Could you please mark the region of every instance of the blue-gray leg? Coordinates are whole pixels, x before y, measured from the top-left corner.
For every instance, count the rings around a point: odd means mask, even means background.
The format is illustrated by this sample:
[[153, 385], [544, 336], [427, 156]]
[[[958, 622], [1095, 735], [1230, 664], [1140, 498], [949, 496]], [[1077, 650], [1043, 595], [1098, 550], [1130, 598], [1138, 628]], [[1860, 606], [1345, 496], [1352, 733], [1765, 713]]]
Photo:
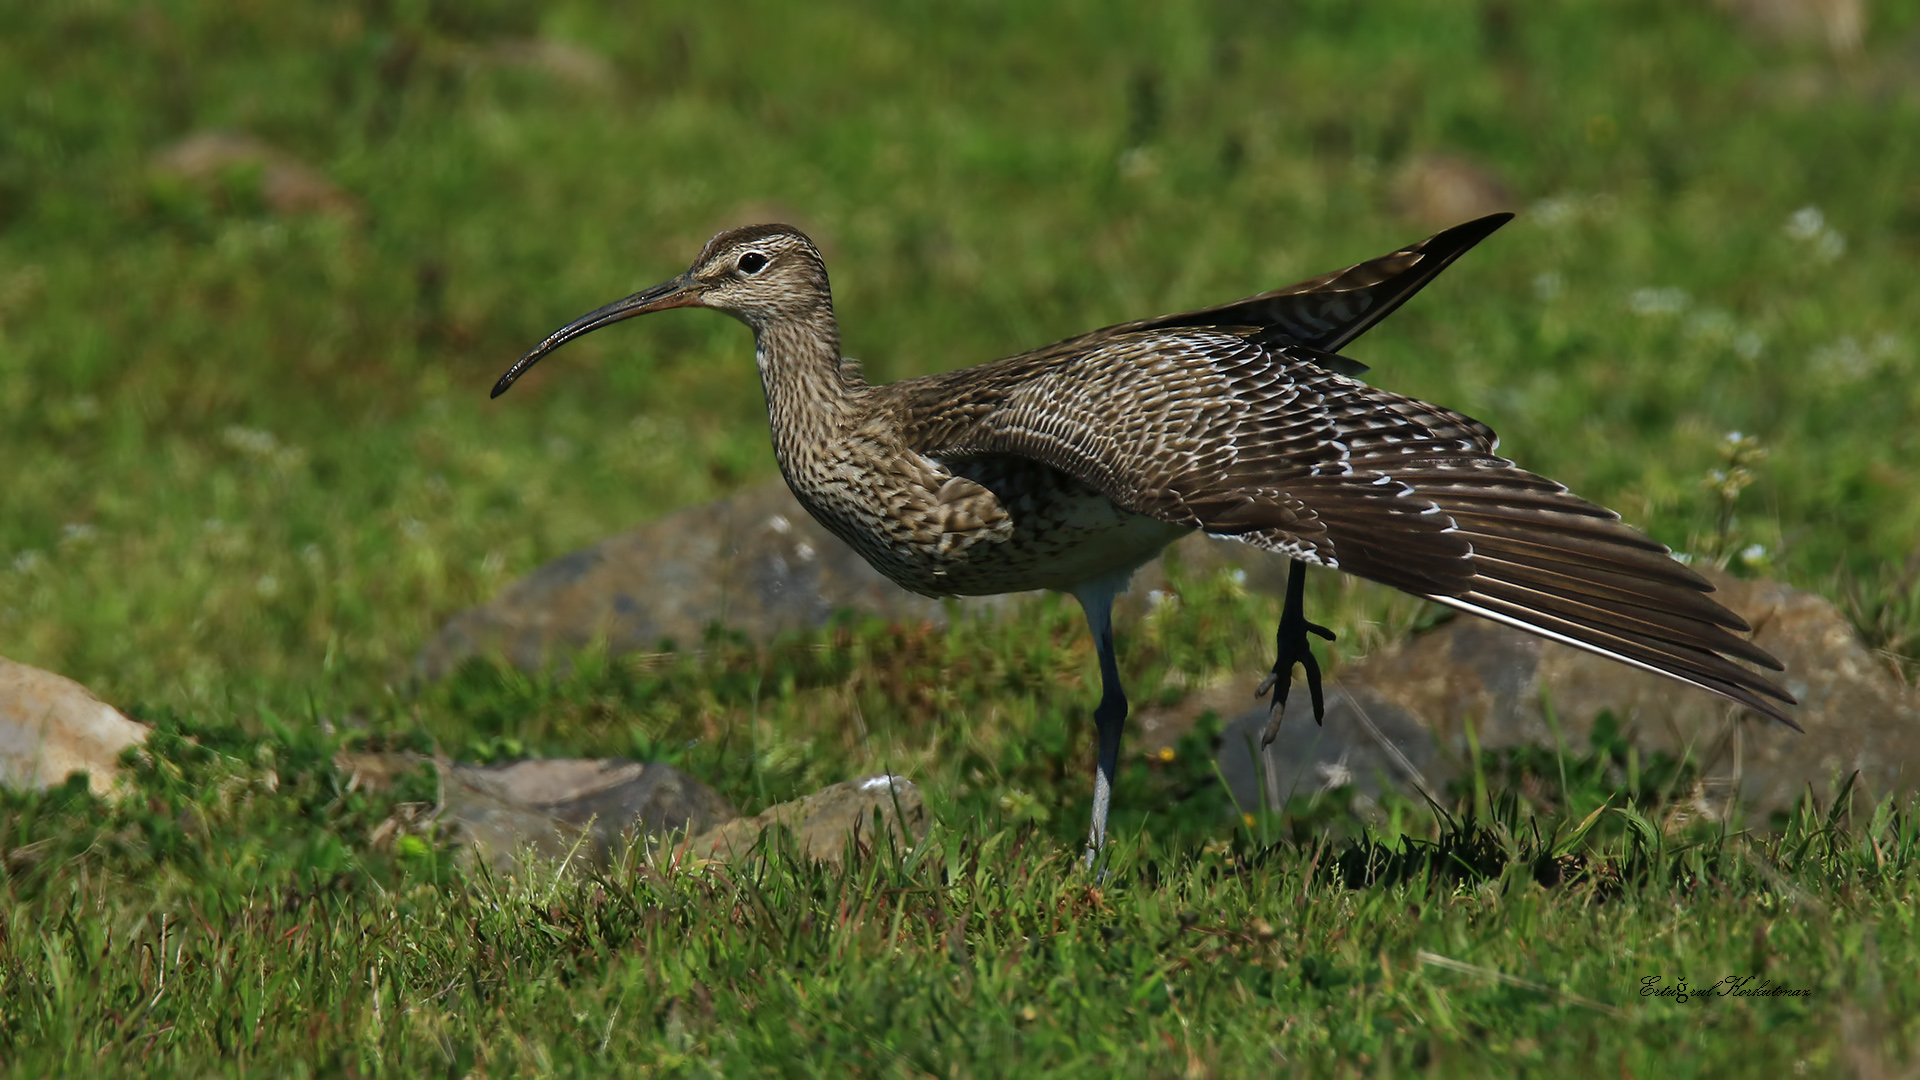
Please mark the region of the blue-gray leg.
[[1307, 637], [1310, 632], [1331, 642], [1336, 636], [1329, 628], [1308, 622], [1304, 615], [1305, 563], [1296, 559], [1291, 561], [1285, 604], [1276, 634], [1277, 658], [1272, 670], [1256, 690], [1256, 698], [1273, 691], [1269, 722], [1263, 732], [1261, 747], [1269, 745], [1277, 736], [1291, 684], [1291, 668], [1297, 663], [1303, 666], [1316, 723], [1323, 721], [1325, 711], [1320, 671]]
[[1102, 696], [1094, 715], [1098, 741], [1097, 765], [1092, 819], [1086, 856], [1088, 865], [1092, 866], [1104, 845], [1123, 730], [1128, 711], [1128, 704], [1119, 677], [1110, 617], [1094, 628], [1102, 679]]
[[1127, 586], [1123, 577], [1087, 582], [1072, 590], [1082, 606], [1095, 642], [1101, 672], [1102, 696], [1094, 714], [1098, 745], [1093, 809], [1086, 858], [1089, 868], [1093, 865], [1104, 845], [1115, 780], [1117, 773], [1121, 740], [1128, 709], [1118, 670], [1112, 626], [1112, 607], [1115, 596]]

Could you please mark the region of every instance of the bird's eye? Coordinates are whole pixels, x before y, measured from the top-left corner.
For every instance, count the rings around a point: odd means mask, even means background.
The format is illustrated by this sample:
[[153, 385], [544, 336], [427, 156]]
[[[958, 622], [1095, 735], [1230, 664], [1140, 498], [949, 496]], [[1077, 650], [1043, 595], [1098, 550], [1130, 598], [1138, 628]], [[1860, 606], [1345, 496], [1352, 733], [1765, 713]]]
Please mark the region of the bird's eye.
[[753, 274], [757, 273], [766, 266], [769, 260], [766, 256], [758, 252], [750, 251], [742, 255], [738, 261], [737, 268], [740, 272], [747, 274]]

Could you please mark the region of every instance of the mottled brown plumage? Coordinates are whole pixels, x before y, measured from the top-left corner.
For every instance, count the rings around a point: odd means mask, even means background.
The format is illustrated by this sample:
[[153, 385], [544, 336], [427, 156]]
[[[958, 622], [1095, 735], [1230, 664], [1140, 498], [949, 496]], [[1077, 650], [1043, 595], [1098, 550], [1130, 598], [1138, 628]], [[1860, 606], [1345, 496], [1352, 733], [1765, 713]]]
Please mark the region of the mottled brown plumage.
[[[1747, 624], [1708, 597], [1711, 586], [1617, 516], [1496, 455], [1496, 435], [1477, 420], [1360, 382], [1365, 367], [1336, 353], [1510, 217], [1496, 214], [1339, 272], [1219, 307], [1117, 325], [976, 367], [874, 387], [841, 355], [825, 266], [812, 242], [791, 226], [755, 226], [716, 235], [685, 275], [577, 319], [522, 358], [494, 387], [496, 397], [535, 361], [573, 337], [630, 316], [674, 306], [714, 306], [753, 328], [776, 455], [791, 490], [815, 517], [901, 586], [932, 596], [985, 594], [1043, 588], [1072, 592], [1082, 601], [1099, 646], [1103, 679], [1093, 847], [1101, 843], [1125, 704], [1113, 658], [1109, 605], [1131, 572], [1183, 533], [1202, 530], [1368, 578], [1701, 687], [1789, 724], [1786, 692], [1735, 660], [1779, 669], [1775, 659], [1740, 636]], [[1282, 628], [1280, 676], [1304, 658], [1318, 709], [1318, 676], [1306, 647], [1296, 581]]]

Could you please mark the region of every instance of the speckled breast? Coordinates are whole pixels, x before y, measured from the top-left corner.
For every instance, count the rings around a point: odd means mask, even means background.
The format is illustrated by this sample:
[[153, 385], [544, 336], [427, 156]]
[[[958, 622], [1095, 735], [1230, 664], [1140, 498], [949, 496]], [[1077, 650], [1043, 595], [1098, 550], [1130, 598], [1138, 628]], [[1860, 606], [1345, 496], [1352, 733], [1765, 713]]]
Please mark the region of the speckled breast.
[[1077, 584], [1127, 574], [1158, 554], [1167, 544], [1192, 530], [1122, 509], [1097, 490], [1044, 464], [1013, 457], [987, 457], [952, 463], [952, 473], [977, 483], [984, 491], [974, 498], [991, 501], [972, 516], [1004, 519], [998, 529], [968, 529], [965, 535], [930, 532], [926, 520], [903, 521], [898, 513], [880, 513], [881, 498], [858, 498], [843, 490], [807, 492], [795, 485], [796, 496], [823, 525], [846, 541], [884, 575], [909, 590], [928, 596], [984, 595], [1039, 589], [1071, 591]]

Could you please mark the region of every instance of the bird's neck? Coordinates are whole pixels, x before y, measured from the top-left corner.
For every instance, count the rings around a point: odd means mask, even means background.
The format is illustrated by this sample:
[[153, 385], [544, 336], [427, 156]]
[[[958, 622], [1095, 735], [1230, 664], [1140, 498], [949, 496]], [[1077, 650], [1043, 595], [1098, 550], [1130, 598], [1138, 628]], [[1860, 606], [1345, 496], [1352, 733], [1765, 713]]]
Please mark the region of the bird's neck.
[[756, 357], [765, 392], [775, 454], [790, 480], [813, 464], [824, 444], [853, 426], [858, 412], [857, 401], [867, 387], [855, 364], [841, 357], [838, 329], [830, 308], [823, 311], [755, 327]]

